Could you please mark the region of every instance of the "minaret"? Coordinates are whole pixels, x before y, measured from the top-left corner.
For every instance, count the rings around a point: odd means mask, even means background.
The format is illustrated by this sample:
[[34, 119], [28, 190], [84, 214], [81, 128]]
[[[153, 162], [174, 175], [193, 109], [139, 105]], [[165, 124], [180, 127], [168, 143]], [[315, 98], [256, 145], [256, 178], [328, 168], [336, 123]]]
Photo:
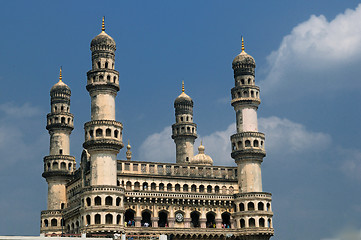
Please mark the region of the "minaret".
[[91, 121], [84, 124], [85, 134], [85, 140], [83, 147], [89, 152], [91, 160], [90, 166], [91, 170], [91, 176], [90, 185], [117, 185], [117, 155], [123, 146], [122, 139], [122, 123], [115, 121], [115, 98], [119, 89], [119, 72], [114, 69], [116, 44], [112, 37], [105, 33], [104, 17], [102, 23], [102, 32], [91, 41], [92, 61], [92, 69], [87, 74], [87, 84], [86, 88], [90, 94], [91, 100]]
[[[242, 40], [242, 52], [233, 60], [232, 67], [234, 71], [235, 87], [231, 89], [232, 99], [231, 103], [236, 113], [236, 121], [237, 133], [231, 136], [232, 148], [232, 158], [234, 158], [238, 168], [238, 177], [239, 193], [235, 196], [236, 212], [235, 217], [238, 228], [268, 227], [265, 231], [269, 233], [258, 239], [268, 239], [273, 234], [271, 219], [273, 214], [270, 209], [271, 197], [271, 193], [263, 193], [262, 190], [261, 164], [266, 154], [264, 146], [265, 138], [263, 133], [258, 132], [257, 114], [257, 110], [260, 103], [260, 91], [259, 87], [255, 85], [255, 61], [252, 56], [248, 55], [245, 51], [243, 37]], [[254, 232], [264, 234], [263, 230], [258, 229]]]
[[42, 175], [46, 180], [48, 184], [48, 198], [47, 209], [52, 211], [46, 213], [45, 215], [42, 212], [42, 219], [46, 215], [49, 219], [49, 214], [56, 219], [56, 224], [52, 223], [50, 226], [54, 228], [50, 231], [61, 231], [61, 227], [60, 223], [61, 219], [61, 213], [62, 209], [66, 208], [67, 203], [66, 190], [66, 185], [75, 170], [76, 165], [74, 156], [70, 156], [69, 137], [73, 129], [73, 114], [70, 113], [70, 102], [71, 90], [62, 80], [62, 71], [60, 68], [59, 81], [50, 89], [51, 103], [51, 112], [47, 116], [47, 124], [46, 128], [50, 135], [50, 150], [48, 156], [44, 157], [44, 172]]
[[175, 113], [175, 117], [176, 123], [172, 125], [172, 137], [176, 145], [176, 163], [189, 163], [194, 154], [194, 142], [197, 137], [197, 125], [193, 121], [193, 102], [191, 98], [185, 93], [184, 88], [184, 82], [182, 82], [182, 93], [175, 99], [174, 103]]

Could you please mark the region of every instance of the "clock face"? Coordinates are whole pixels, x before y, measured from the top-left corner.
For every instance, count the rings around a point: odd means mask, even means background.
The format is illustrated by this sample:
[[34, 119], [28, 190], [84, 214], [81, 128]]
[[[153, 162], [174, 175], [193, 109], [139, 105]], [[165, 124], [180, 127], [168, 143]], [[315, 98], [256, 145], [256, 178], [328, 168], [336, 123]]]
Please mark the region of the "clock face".
[[175, 216], [177, 222], [182, 222], [183, 220], [183, 214], [179, 212], [179, 214], [178, 212]]

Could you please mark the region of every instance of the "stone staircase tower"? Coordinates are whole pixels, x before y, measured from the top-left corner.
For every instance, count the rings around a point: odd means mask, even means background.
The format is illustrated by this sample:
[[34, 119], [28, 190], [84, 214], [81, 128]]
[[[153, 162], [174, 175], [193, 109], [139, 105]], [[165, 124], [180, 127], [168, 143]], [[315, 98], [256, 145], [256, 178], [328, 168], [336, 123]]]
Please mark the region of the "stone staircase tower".
[[44, 227], [50, 227], [52, 232], [61, 233], [62, 229], [63, 215], [63, 209], [67, 208], [66, 185], [71, 178], [76, 168], [75, 158], [70, 155], [69, 138], [73, 128], [73, 114], [70, 113], [70, 102], [71, 90], [62, 80], [62, 71], [60, 68], [59, 82], [52, 87], [50, 92], [51, 100], [51, 112], [47, 116], [47, 124], [46, 128], [50, 135], [50, 148], [49, 155], [44, 158], [44, 171], [42, 175], [46, 180], [48, 184], [48, 193], [47, 210], [42, 212], [41, 216]]
[[261, 239], [268, 239], [273, 235], [271, 203], [271, 194], [262, 192], [261, 162], [266, 155], [265, 148], [265, 138], [264, 134], [258, 131], [257, 114], [257, 110], [260, 103], [260, 91], [259, 87], [255, 85], [255, 60], [245, 52], [243, 38], [242, 39], [242, 52], [233, 59], [232, 67], [234, 71], [235, 86], [231, 91], [232, 99], [231, 103], [236, 113], [236, 123], [237, 133], [231, 136], [232, 150], [231, 158], [235, 159], [238, 169], [238, 178], [239, 192], [235, 197], [235, 207], [236, 211], [234, 215], [237, 227], [246, 230], [247, 234], [256, 235]]
[[176, 163], [188, 163], [194, 155], [194, 142], [197, 137], [197, 125], [193, 121], [193, 102], [191, 98], [185, 93], [184, 88], [184, 82], [182, 82], [182, 93], [175, 99], [174, 103], [175, 113], [175, 117], [176, 123], [172, 125], [172, 137], [176, 145]]
[[87, 82], [86, 89], [88, 90], [91, 100], [91, 121], [84, 124], [85, 136], [85, 141], [82, 145], [90, 155], [90, 177], [82, 196], [84, 203], [82, 207], [81, 214], [84, 220], [83, 229], [86, 227], [88, 231], [97, 231], [101, 229], [105, 231], [115, 231], [119, 232], [123, 227], [123, 206], [124, 188], [117, 186], [117, 155], [123, 146], [122, 137], [122, 123], [115, 120], [115, 98], [119, 89], [119, 73], [114, 69], [115, 59], [116, 44], [112, 37], [105, 33], [104, 18], [103, 19], [101, 33], [92, 40], [90, 48], [92, 53], [92, 69], [87, 72]]

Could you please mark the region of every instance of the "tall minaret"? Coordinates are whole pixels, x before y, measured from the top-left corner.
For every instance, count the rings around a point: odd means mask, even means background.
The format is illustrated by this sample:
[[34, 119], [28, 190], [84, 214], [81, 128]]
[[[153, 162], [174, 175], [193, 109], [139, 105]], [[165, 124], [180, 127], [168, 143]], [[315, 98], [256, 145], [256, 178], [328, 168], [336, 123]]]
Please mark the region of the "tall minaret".
[[[238, 178], [239, 192], [235, 198], [235, 202], [237, 211], [235, 217], [238, 227], [242, 228], [247, 227], [266, 227], [270, 225], [266, 230], [269, 234], [273, 234], [273, 230], [268, 230], [272, 227], [271, 218], [273, 214], [270, 209], [271, 198], [271, 194], [262, 192], [261, 164], [266, 154], [264, 146], [265, 138], [263, 133], [258, 132], [257, 114], [257, 110], [260, 103], [260, 91], [259, 87], [255, 85], [255, 60], [245, 52], [244, 43], [242, 37], [242, 52], [233, 60], [232, 67], [234, 71], [235, 87], [231, 89], [232, 99], [231, 103], [236, 113], [236, 121], [237, 133], [231, 136], [232, 148], [232, 158], [234, 158], [238, 168]], [[259, 239], [267, 239], [271, 236], [267, 234]]]
[[197, 137], [197, 125], [193, 121], [193, 103], [192, 98], [185, 94], [184, 87], [184, 82], [182, 82], [182, 93], [176, 98], [174, 102], [175, 114], [176, 123], [172, 125], [172, 137], [176, 145], [176, 163], [188, 163], [194, 155], [194, 142]]
[[83, 147], [89, 152], [90, 156], [91, 179], [90, 182], [91, 185], [117, 185], [117, 155], [123, 146], [122, 139], [122, 123], [115, 121], [115, 98], [119, 89], [119, 72], [114, 69], [116, 44], [112, 37], [105, 33], [104, 18], [102, 24], [102, 32], [91, 41], [92, 61], [92, 69], [87, 74], [87, 84], [86, 88], [90, 94], [91, 100], [91, 121], [84, 124], [85, 134], [85, 140]]
[[[50, 89], [51, 103], [51, 112], [47, 116], [47, 124], [46, 128], [50, 135], [50, 148], [49, 155], [44, 158], [44, 172], [42, 175], [46, 180], [48, 184], [48, 197], [47, 210], [61, 210], [65, 208], [67, 204], [66, 189], [66, 183], [69, 181], [75, 170], [76, 165], [74, 156], [70, 156], [69, 137], [73, 129], [73, 114], [70, 113], [70, 102], [71, 90], [62, 80], [62, 72], [60, 68], [59, 81]], [[59, 211], [54, 211], [45, 214], [49, 219], [49, 214], [57, 220], [56, 225], [52, 223], [53, 231], [61, 231], [60, 220], [61, 222], [61, 215]]]

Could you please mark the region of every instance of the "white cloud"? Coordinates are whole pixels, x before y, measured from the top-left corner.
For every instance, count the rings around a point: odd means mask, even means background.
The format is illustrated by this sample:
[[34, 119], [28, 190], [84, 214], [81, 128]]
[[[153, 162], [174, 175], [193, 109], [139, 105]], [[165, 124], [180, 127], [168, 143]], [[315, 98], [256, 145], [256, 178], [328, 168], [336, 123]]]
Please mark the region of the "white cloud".
[[34, 158], [41, 158], [41, 154], [48, 148], [48, 142], [45, 131], [42, 132], [39, 127], [39, 120], [41, 111], [38, 108], [34, 107], [27, 103], [21, 106], [15, 105], [12, 103], [0, 104], [0, 112], [2, 112], [0, 119], [0, 151], [2, 155], [2, 163], [0, 167], [0, 170], [5, 169], [10, 165], [16, 164], [20, 161], [24, 163], [30, 161], [34, 161]]
[[359, 66], [361, 62], [361, 23], [361, 4], [354, 10], [347, 10], [343, 13], [335, 17], [332, 21], [328, 21], [323, 15], [317, 16], [312, 15], [308, 20], [293, 28], [292, 32], [288, 35], [284, 37], [279, 48], [268, 56], [268, 73], [263, 81], [261, 81], [262, 90], [265, 95], [271, 95], [275, 100], [283, 98], [287, 96], [290, 99], [312, 93], [322, 94], [319, 88], [320, 86], [324, 90], [340, 90], [340, 88], [361, 87], [360, 81], [355, 73], [355, 69], [360, 73], [359, 68], [354, 66]]
[[338, 153], [342, 161], [341, 162], [341, 167], [340, 165], [341, 170], [347, 177], [354, 178], [360, 180], [361, 178], [361, 151], [357, 149], [348, 149], [338, 148]]
[[[267, 118], [261, 118], [259, 121], [260, 129], [266, 133], [266, 150], [276, 156], [283, 156], [286, 154], [298, 154], [302, 152], [308, 152], [322, 151], [330, 145], [331, 141], [331, 137], [326, 134], [318, 132], [313, 132], [308, 130], [302, 125], [291, 121], [287, 119], [281, 119], [277, 117], [271, 117]], [[231, 123], [224, 131], [217, 131], [205, 136], [198, 136], [194, 146], [196, 155], [201, 139], [205, 148], [205, 153], [211, 156], [215, 165], [234, 165], [234, 160], [230, 157], [231, 151], [230, 136], [236, 132], [235, 123]], [[140, 159], [149, 161], [164, 162], [175, 162], [175, 145], [171, 137], [171, 127], [166, 127], [161, 132], [150, 135], [146, 139], [142, 144], [139, 151]]]
[[350, 227], [346, 227], [338, 233], [337, 233], [335, 237], [331, 238], [324, 238], [320, 240], [361, 240], [361, 230], [359, 229], [352, 228]]
[[297, 123], [291, 121], [287, 119], [281, 119], [277, 117], [273, 116], [274, 117], [262, 118], [259, 119], [259, 126], [260, 130], [266, 134], [266, 150], [274, 155], [297, 154], [303, 153], [305, 152], [310, 153], [308, 152], [322, 151], [330, 145], [331, 141], [331, 137], [327, 134], [319, 132], [313, 132], [307, 129], [304, 125]]

